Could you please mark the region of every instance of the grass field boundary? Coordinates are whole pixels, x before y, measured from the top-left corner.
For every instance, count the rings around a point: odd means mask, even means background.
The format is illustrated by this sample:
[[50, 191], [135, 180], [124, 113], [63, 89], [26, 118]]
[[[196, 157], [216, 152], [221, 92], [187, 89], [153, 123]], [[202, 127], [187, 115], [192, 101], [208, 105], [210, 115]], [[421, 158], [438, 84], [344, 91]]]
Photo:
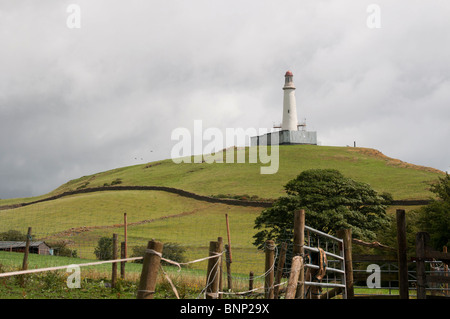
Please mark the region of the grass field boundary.
[[[100, 187], [88, 188], [65, 192], [57, 195], [34, 201], [0, 206], [0, 210], [8, 210], [54, 200], [60, 199], [60, 198], [74, 195], [106, 191], [134, 191], [138, 190], [145, 191], [162, 191], [171, 193], [196, 200], [223, 204], [250, 207], [261, 207], [265, 208], [273, 206], [273, 201], [253, 201], [233, 199], [229, 199], [219, 198], [197, 194], [176, 188], [164, 186], [106, 186]], [[392, 205], [412, 206], [427, 205], [431, 200], [393, 200]]]
[[272, 207], [272, 201], [250, 201], [218, 198], [202, 195], [171, 187], [163, 186], [106, 186], [102, 187], [88, 188], [65, 192], [57, 195], [34, 201], [8, 205], [0, 206], [0, 210], [4, 210], [13, 209], [25, 206], [27, 206], [43, 202], [55, 200], [68, 196], [105, 191], [134, 191], [138, 190], [147, 191], [162, 191], [176, 194], [181, 196], [203, 201], [214, 203], [220, 203], [230, 205], [258, 207]]

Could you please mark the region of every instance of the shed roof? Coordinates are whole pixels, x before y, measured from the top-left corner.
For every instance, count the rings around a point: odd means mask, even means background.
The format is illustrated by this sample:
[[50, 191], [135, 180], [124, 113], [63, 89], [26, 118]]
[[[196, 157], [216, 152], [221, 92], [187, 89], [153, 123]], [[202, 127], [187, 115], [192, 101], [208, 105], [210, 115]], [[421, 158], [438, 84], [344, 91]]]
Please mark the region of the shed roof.
[[[24, 241], [0, 241], [0, 249], [9, 248], [21, 248], [21, 247], [25, 248], [26, 246], [26, 242]], [[37, 247], [42, 244], [44, 244], [49, 247], [44, 241], [31, 241], [30, 243], [30, 247]]]

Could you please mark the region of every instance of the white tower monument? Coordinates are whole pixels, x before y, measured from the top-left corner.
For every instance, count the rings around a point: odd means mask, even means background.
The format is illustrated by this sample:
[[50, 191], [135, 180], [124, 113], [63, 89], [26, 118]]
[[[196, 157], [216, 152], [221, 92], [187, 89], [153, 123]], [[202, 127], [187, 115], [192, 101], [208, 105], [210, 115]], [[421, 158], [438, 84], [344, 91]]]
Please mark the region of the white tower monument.
[[[317, 145], [317, 132], [305, 131], [306, 124], [298, 124], [295, 94], [295, 86], [293, 80], [293, 74], [291, 71], [287, 71], [285, 75], [285, 83], [283, 89], [284, 93], [283, 102], [283, 109], [282, 124], [273, 127], [281, 130], [279, 131], [272, 132], [259, 136], [255, 136], [251, 137], [251, 146], [266, 145], [301, 144]], [[299, 130], [298, 127], [302, 127], [302, 130]]]
[[298, 124], [296, 107], [295, 90], [296, 89], [293, 80], [293, 74], [291, 71], [287, 71], [285, 75], [285, 84], [283, 88], [284, 92], [283, 107], [283, 112], [281, 130], [296, 131], [298, 130]]

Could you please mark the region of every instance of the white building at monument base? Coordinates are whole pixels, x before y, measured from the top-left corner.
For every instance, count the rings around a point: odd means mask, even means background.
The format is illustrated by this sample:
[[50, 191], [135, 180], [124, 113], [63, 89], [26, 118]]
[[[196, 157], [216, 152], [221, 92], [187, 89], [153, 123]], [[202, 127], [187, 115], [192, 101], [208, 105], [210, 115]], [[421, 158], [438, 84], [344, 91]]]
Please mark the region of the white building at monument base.
[[283, 130], [283, 131], [272, 132], [259, 136], [251, 137], [251, 146], [255, 146], [278, 145], [295, 144], [312, 145], [317, 145], [317, 133], [310, 131], [304, 131], [300, 130], [296, 131]]

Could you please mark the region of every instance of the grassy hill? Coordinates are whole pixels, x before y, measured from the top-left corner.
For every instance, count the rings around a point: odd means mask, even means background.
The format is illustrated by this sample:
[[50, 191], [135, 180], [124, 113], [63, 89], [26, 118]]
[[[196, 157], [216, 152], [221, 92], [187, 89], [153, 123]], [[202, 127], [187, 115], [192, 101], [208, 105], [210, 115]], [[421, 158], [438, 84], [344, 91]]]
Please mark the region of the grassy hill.
[[[391, 193], [396, 200], [405, 199], [427, 199], [432, 195], [428, 190], [430, 184], [444, 173], [436, 169], [411, 164], [388, 157], [376, 150], [364, 148], [320, 146], [304, 145], [280, 146], [280, 158], [279, 169], [276, 174], [260, 175], [260, 167], [268, 165], [259, 163], [226, 163], [186, 163], [176, 164], [170, 159], [151, 163], [119, 168], [79, 178], [64, 184], [48, 194], [32, 198], [20, 199], [0, 200], [0, 206], [14, 203], [31, 201], [73, 190], [111, 185], [152, 186], [168, 186], [207, 196], [224, 194], [257, 196], [261, 198], [274, 199], [284, 194], [284, 185], [291, 179], [297, 176], [303, 170], [314, 168], [331, 168], [340, 170], [345, 176], [370, 184], [377, 191]], [[245, 153], [248, 160], [248, 148], [236, 150]]]
[[[264, 256], [256, 251], [253, 245], [254, 221], [263, 208], [235, 206], [201, 201], [161, 191], [128, 191], [108, 191], [71, 195], [54, 200], [6, 210], [0, 210], [0, 232], [15, 229], [26, 232], [27, 227], [31, 226], [35, 237], [51, 242], [65, 239], [71, 248], [77, 249], [79, 257], [94, 258], [93, 250], [98, 239], [103, 236], [111, 237], [113, 233], [123, 234], [123, 213], [127, 212], [129, 246], [145, 244], [151, 237], [166, 242], [177, 242], [186, 247], [188, 259], [201, 258], [208, 254], [208, 243], [220, 236], [226, 239], [225, 214], [229, 215], [233, 252], [233, 270], [243, 273], [264, 271]], [[48, 194], [33, 198], [23, 199], [1, 200], [0, 206], [31, 201], [74, 190], [113, 185], [128, 186], [169, 186], [202, 195], [245, 195], [272, 200], [284, 194], [283, 186], [303, 170], [314, 168], [332, 168], [340, 170], [344, 175], [359, 181], [368, 183], [379, 192], [390, 192], [395, 199], [426, 199], [430, 197], [429, 185], [443, 173], [435, 169], [417, 166], [387, 157], [375, 150], [362, 148], [315, 146], [280, 146], [280, 160], [278, 173], [271, 175], [260, 175], [261, 163], [221, 163], [175, 164], [171, 159], [151, 163], [120, 168], [72, 180]], [[248, 148], [237, 150], [248, 153]]]
[[[295, 177], [303, 170], [314, 168], [332, 168], [340, 170], [344, 175], [359, 181], [368, 183], [379, 192], [389, 192], [397, 199], [424, 199], [429, 198], [429, 184], [443, 173], [435, 169], [410, 164], [387, 157], [375, 150], [362, 148], [315, 146], [310, 145], [296, 146], [280, 146], [280, 160], [278, 173], [265, 175], [260, 174], [261, 163], [239, 163], [187, 163], [175, 164], [171, 159], [148, 164], [131, 166], [83, 177], [63, 185], [54, 191], [57, 193], [82, 187], [96, 187], [113, 184], [118, 182], [122, 185], [144, 185], [169, 186], [204, 195], [233, 194], [241, 194], [256, 195], [262, 198], [276, 198], [284, 194], [283, 186], [291, 179]], [[248, 158], [248, 148], [237, 152], [246, 152], [246, 158]]]
[[[263, 259], [264, 255], [258, 253], [252, 243], [254, 220], [260, 213], [262, 208], [254, 207], [243, 207], [200, 201], [161, 191], [107, 191], [74, 195], [18, 208], [0, 211], [1, 220], [0, 233], [12, 229], [26, 232], [28, 226], [32, 227], [34, 238], [45, 241], [51, 245], [64, 239], [72, 249], [76, 249], [78, 257], [95, 259], [94, 249], [100, 237], [106, 236], [111, 238], [113, 233], [119, 234], [119, 242], [124, 240], [123, 213], [127, 213], [127, 229], [130, 254], [134, 246], [145, 245], [149, 239], [153, 238], [166, 242], [176, 242], [187, 248], [187, 257], [191, 260], [208, 256], [209, 242], [220, 236], [226, 239], [225, 213], [229, 216], [233, 245], [233, 254], [240, 263], [236, 263], [235, 270], [247, 267], [250, 260], [256, 256]], [[253, 269], [262, 270], [265, 263], [261, 262]], [[204, 263], [193, 267], [202, 269], [206, 267]]]

